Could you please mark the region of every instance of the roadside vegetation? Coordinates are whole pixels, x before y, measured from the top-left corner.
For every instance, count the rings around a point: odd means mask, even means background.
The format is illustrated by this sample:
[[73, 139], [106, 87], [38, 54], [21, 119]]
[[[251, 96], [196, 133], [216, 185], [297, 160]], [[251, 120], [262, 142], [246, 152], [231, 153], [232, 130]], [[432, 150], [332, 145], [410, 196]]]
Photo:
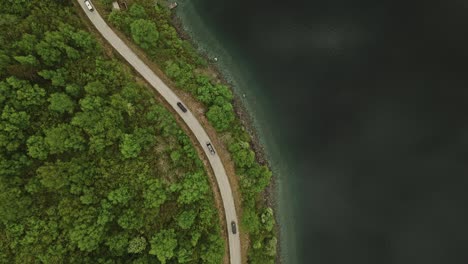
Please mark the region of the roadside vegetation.
[[[207, 263], [220, 264], [224, 255], [224, 242], [221, 238], [219, 219], [208, 180], [203, 165], [189, 139], [177, 124], [171, 114], [155, 100], [153, 95], [144, 87], [138, 84], [122, 63], [105, 56], [100, 44], [88, 33], [70, 1], [36, 0], [18, 1], [0, 1], [0, 263]], [[142, 46], [153, 45], [152, 38], [163, 40], [165, 35], [154, 33], [149, 20], [139, 20], [132, 24], [134, 36]], [[150, 32], [141, 32], [143, 27]]]
[[107, 18], [114, 26], [125, 34], [144, 50], [149, 56], [152, 61], [159, 65], [165, 73], [175, 84], [179, 88], [189, 93], [206, 107], [206, 117], [221, 136], [230, 152], [236, 167], [236, 174], [239, 175], [242, 198], [243, 215], [241, 223], [242, 231], [249, 233], [250, 243], [248, 259], [249, 263], [267, 264], [275, 262], [277, 250], [277, 240], [274, 229], [275, 222], [272, 208], [268, 208], [263, 198], [264, 190], [270, 184], [271, 172], [267, 166], [258, 163], [251, 145], [252, 139], [236, 116], [233, 106], [233, 95], [230, 88], [225, 85], [218, 79], [207, 74], [208, 65], [204, 58], [200, 56], [189, 42], [181, 38], [172, 24], [170, 11], [165, 7], [149, 0], [138, 0], [126, 1], [130, 4], [128, 10], [122, 11], [111, 11], [112, 0], [99, 0], [105, 7], [108, 14]]

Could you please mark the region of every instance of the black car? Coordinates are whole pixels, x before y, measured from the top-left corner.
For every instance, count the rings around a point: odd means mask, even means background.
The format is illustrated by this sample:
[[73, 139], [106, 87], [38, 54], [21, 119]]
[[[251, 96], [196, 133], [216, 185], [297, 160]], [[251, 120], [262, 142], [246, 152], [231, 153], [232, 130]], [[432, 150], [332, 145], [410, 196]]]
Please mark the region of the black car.
[[180, 102], [177, 102], [177, 105], [184, 113], [188, 111], [187, 110], [184, 105]]
[[232, 221], [231, 223], [232, 233], [235, 234], [237, 233], [237, 230], [235, 221]]
[[206, 144], [208, 149], [212, 155], [215, 155], [215, 151], [213, 147], [210, 142], [207, 142]]

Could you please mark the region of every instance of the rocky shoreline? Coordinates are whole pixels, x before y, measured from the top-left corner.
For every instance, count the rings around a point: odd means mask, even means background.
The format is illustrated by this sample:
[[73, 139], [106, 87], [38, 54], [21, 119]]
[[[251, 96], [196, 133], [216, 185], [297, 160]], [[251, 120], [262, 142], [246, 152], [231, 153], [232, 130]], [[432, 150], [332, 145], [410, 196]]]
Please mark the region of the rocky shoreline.
[[[261, 145], [257, 130], [255, 127], [253, 119], [244, 105], [238, 94], [236, 94], [233, 88], [233, 84], [226, 79], [216, 64], [212, 62], [208, 55], [200, 50], [198, 46], [184, 29], [182, 22], [178, 16], [174, 13], [171, 13], [172, 23], [177, 32], [182, 39], [190, 42], [201, 56], [209, 63], [209, 69], [216, 74], [216, 78], [220, 80], [221, 83], [227, 85], [231, 90], [234, 96], [233, 104], [234, 110], [238, 119], [249, 134], [252, 140], [251, 145], [252, 150], [255, 152], [256, 161], [260, 164], [266, 166], [273, 172], [267, 158], [266, 152], [263, 146]], [[276, 221], [275, 226], [275, 234], [278, 240], [276, 263], [281, 264], [281, 254], [280, 231], [279, 219], [277, 214], [279, 207], [277, 199], [278, 196], [277, 191], [277, 178], [273, 174], [269, 185], [263, 192], [263, 200], [267, 206], [273, 208]]]

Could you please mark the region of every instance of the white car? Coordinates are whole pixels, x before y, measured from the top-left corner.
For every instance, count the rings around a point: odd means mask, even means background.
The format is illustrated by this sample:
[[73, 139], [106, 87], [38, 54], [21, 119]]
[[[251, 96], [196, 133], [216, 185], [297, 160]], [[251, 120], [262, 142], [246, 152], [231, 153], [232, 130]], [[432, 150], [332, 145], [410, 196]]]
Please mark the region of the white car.
[[213, 147], [210, 142], [207, 142], [206, 144], [209, 151], [212, 155], [215, 155], [215, 151]]
[[89, 11], [93, 11], [94, 9], [90, 2], [90, 1], [87, 0], [85, 1], [84, 2], [87, 7]]

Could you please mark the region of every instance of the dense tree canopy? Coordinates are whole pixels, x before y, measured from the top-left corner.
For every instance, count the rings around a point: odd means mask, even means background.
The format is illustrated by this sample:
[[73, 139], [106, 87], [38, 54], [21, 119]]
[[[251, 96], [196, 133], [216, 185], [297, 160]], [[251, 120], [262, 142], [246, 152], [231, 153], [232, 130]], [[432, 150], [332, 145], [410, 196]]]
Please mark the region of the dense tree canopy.
[[[151, 93], [136, 82], [119, 61], [106, 57], [93, 36], [84, 31], [71, 1], [34, 0], [30, 1], [0, 1], [0, 263], [220, 263], [224, 253], [224, 246], [220, 234], [219, 220], [204, 168], [190, 141], [167, 110], [155, 102]], [[135, 23], [135, 33], [141, 42], [149, 44], [159, 37], [153, 22], [141, 24]], [[145, 9], [131, 8], [132, 15], [144, 20]]]

